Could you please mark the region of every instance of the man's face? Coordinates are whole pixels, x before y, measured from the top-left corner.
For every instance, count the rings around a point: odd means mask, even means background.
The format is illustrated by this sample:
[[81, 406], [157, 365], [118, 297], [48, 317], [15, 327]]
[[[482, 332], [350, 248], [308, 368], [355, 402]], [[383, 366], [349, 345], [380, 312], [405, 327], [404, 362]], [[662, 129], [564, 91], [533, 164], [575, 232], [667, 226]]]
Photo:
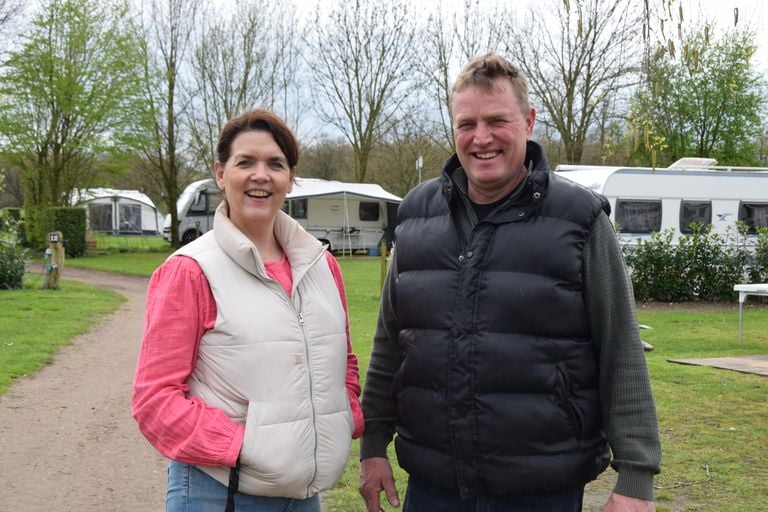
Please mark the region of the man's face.
[[486, 204], [499, 200], [513, 191], [526, 175], [525, 163], [526, 144], [533, 130], [535, 115], [535, 109], [523, 113], [510, 81], [506, 79], [495, 79], [491, 91], [472, 86], [468, 86], [454, 93], [452, 108], [457, 155], [468, 177], [468, 192], [471, 200], [479, 204]]

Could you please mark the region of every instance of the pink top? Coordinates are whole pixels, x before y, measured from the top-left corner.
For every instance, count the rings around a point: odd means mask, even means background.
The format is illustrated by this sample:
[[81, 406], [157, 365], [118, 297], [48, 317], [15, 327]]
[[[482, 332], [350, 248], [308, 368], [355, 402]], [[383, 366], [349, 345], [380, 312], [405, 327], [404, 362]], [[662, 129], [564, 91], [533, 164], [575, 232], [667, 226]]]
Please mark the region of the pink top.
[[[234, 467], [244, 439], [244, 425], [234, 421], [219, 409], [207, 406], [200, 398], [185, 396], [188, 391], [187, 380], [194, 369], [200, 340], [203, 334], [214, 326], [216, 319], [216, 305], [208, 281], [196, 261], [186, 257], [173, 257], [155, 271], [148, 285], [144, 334], [135, 374], [132, 401], [132, 413], [144, 435], [157, 450], [170, 459], [197, 465], [222, 465]], [[359, 401], [360, 392], [358, 360], [352, 351], [346, 297], [338, 261], [328, 252], [327, 260], [337, 285], [347, 317], [347, 360], [346, 385], [354, 421], [353, 439], [359, 437], [364, 428], [363, 416]], [[290, 296], [292, 278], [289, 261], [284, 256], [281, 261], [265, 265], [268, 275], [280, 283]]]

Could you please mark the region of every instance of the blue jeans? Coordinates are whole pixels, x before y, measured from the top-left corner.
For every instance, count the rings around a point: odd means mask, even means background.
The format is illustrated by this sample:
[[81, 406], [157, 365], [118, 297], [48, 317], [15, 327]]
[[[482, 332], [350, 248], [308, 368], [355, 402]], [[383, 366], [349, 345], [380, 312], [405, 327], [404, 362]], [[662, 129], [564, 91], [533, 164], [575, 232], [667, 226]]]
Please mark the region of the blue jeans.
[[583, 487], [555, 493], [534, 494], [497, 497], [493, 496], [479, 496], [465, 501], [457, 494], [453, 494], [425, 483], [409, 478], [402, 512], [563, 512], [581, 512], [584, 491]]
[[[166, 501], [166, 512], [224, 512], [227, 498], [227, 487], [192, 465], [171, 461], [168, 467], [168, 483]], [[319, 495], [305, 499], [297, 499], [257, 496], [238, 492], [235, 496], [235, 506], [236, 512], [321, 512], [320, 500]]]

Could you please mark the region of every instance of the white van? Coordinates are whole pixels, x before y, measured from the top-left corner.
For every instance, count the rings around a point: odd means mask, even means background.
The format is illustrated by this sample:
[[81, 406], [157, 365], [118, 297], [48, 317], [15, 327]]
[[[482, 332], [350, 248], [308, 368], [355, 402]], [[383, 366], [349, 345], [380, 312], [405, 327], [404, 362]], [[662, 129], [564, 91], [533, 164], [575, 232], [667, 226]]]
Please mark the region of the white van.
[[[204, 179], [192, 183], [187, 186], [177, 200], [177, 208], [179, 220], [179, 238], [182, 244], [189, 243], [200, 235], [212, 229], [214, 212], [221, 201], [223, 196], [213, 179]], [[165, 217], [163, 235], [166, 240], [171, 241], [171, 219], [170, 214]]]
[[691, 233], [690, 223], [712, 224], [712, 231], [724, 235], [735, 230], [736, 220], [747, 223], [750, 235], [756, 235], [758, 227], [768, 227], [768, 168], [717, 167], [712, 159], [682, 159], [668, 168], [659, 169], [628, 167], [561, 165], [556, 168], [556, 173], [607, 197], [611, 204], [611, 219], [618, 227], [621, 239], [626, 242], [649, 238], [651, 233], [673, 228], [675, 241], [682, 235]]
[[[287, 197], [283, 209], [295, 219], [310, 233], [329, 246], [329, 250], [366, 250], [371, 254], [377, 254], [382, 238], [389, 244], [393, 240], [397, 208], [402, 199], [386, 191], [379, 185], [341, 182], [297, 177], [292, 191]], [[181, 195], [177, 204], [179, 215], [179, 236], [182, 243], [187, 243], [213, 227], [213, 213], [223, 197], [212, 178], [191, 183]], [[170, 241], [170, 216], [165, 222], [164, 237]]]

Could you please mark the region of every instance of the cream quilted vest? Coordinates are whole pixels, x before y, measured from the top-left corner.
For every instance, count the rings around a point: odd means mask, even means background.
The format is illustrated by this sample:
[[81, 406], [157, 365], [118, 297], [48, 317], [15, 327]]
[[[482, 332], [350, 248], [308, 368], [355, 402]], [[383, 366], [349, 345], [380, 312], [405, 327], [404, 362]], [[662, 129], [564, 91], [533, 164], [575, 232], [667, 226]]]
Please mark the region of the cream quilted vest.
[[[279, 283], [267, 277], [263, 263], [254, 246], [229, 220], [223, 203], [216, 212], [213, 230], [175, 253], [196, 259], [209, 281], [217, 307], [216, 325], [202, 337], [195, 369], [188, 381], [191, 396], [200, 397], [208, 405], [219, 408], [236, 421], [245, 423], [245, 438], [241, 453], [240, 491], [253, 495], [298, 498], [306, 498], [332, 486], [340, 477], [348, 457], [353, 424], [345, 382], [347, 355], [345, 316], [338, 289], [326, 261], [325, 248], [286, 214], [279, 212], [275, 224], [275, 233], [292, 266], [293, 288], [290, 299]], [[226, 487], [230, 470], [226, 467], [199, 467]]]

